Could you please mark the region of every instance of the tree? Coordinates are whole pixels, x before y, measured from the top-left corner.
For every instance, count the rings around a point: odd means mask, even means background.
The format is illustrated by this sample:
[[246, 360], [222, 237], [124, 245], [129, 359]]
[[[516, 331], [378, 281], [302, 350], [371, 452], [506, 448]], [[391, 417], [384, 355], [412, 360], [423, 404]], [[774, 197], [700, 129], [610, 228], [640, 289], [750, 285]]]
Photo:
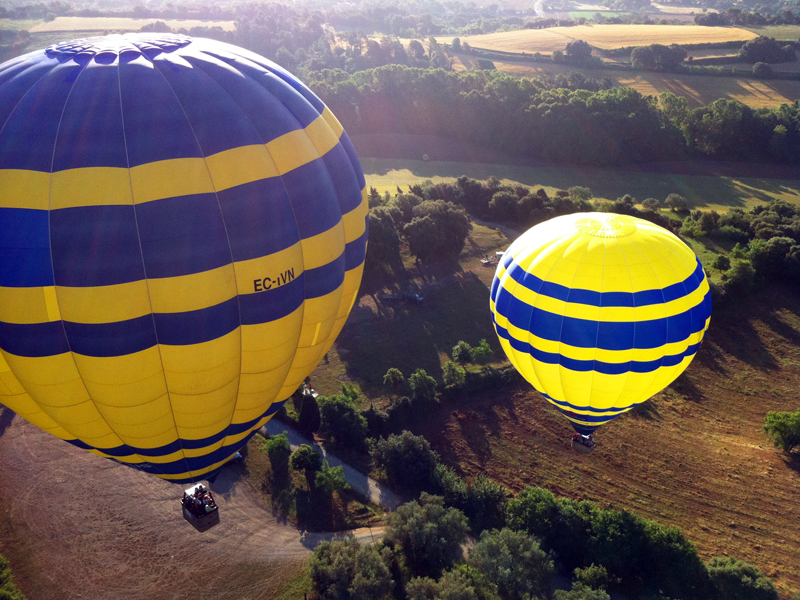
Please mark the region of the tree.
[[431, 447], [429, 442], [423, 436], [416, 436], [408, 431], [404, 431], [399, 435], [392, 434], [387, 439], [378, 439], [371, 444], [370, 453], [376, 467], [383, 469], [389, 483], [397, 489], [415, 494], [424, 491], [433, 491], [436, 486], [435, 470], [439, 462], [439, 456]]
[[471, 226], [465, 210], [451, 202], [440, 200], [427, 200], [413, 207], [413, 220], [403, 227], [403, 233], [409, 244], [409, 249], [412, 254], [424, 261], [453, 260], [457, 259], [463, 247]]
[[451, 570], [445, 572], [439, 580], [426, 577], [419, 577], [410, 580], [406, 586], [407, 600], [477, 600], [481, 598], [476, 590], [467, 574], [460, 570]]
[[452, 361], [447, 361], [443, 367], [443, 381], [446, 386], [459, 386], [464, 384], [465, 378], [465, 374], [464, 370], [460, 368]]
[[279, 479], [288, 479], [288, 465], [291, 452], [290, 444], [286, 432], [267, 437], [261, 449], [267, 452], [269, 456], [274, 478]]
[[480, 571], [496, 586], [500, 597], [509, 600], [523, 600], [527, 598], [547, 595], [554, 570], [553, 561], [540, 547], [538, 542], [530, 535], [526, 533], [504, 528], [500, 530], [485, 531], [481, 534], [480, 539], [470, 553], [467, 563]]
[[391, 594], [394, 584], [389, 567], [393, 561], [391, 551], [387, 548], [380, 549], [372, 545], [361, 546], [355, 538], [351, 537], [340, 541], [322, 543], [316, 548], [309, 561], [310, 575], [314, 592], [322, 600], [383, 600]]
[[787, 453], [791, 453], [796, 448], [800, 448], [800, 409], [796, 412], [776, 412], [772, 411], [768, 412], [763, 428], [764, 432], [768, 434], [772, 440], [773, 444]]
[[461, 340], [453, 347], [452, 354], [453, 360], [463, 366], [473, 361], [474, 355], [474, 349], [466, 342]]
[[594, 197], [590, 189], [590, 188], [579, 186], [574, 186], [567, 189], [569, 196], [574, 202], [587, 201], [591, 200]]
[[481, 473], [471, 483], [468, 487], [463, 510], [469, 519], [472, 530], [476, 534], [487, 529], [499, 528], [505, 525], [506, 517], [506, 507], [509, 494], [508, 490], [500, 484], [495, 482]]
[[712, 267], [718, 270], [722, 271], [726, 271], [731, 268], [731, 264], [730, 259], [726, 256], [721, 254], [716, 256], [712, 264]]
[[708, 564], [708, 575], [719, 600], [777, 600], [778, 594], [774, 583], [756, 567], [750, 564], [732, 557], [713, 557]]
[[582, 40], [573, 40], [567, 44], [564, 53], [568, 61], [573, 62], [585, 62], [592, 56], [592, 47], [586, 42]]
[[726, 293], [731, 291], [741, 296], [749, 294], [753, 289], [755, 282], [755, 271], [749, 261], [745, 260], [734, 260], [727, 274], [727, 279], [725, 283], [725, 287]]
[[320, 419], [320, 426], [319, 433], [324, 437], [343, 447], [362, 448], [365, 442], [368, 431], [368, 427], [365, 419], [356, 409], [352, 400], [344, 394], [338, 394], [331, 397], [319, 397]]
[[395, 392], [405, 383], [405, 377], [399, 369], [395, 368], [389, 368], [384, 376], [383, 381], [384, 385], [391, 386]]
[[675, 70], [685, 59], [688, 53], [683, 47], [673, 44], [669, 46], [665, 46], [660, 44], [650, 44], [652, 45], [638, 47], [634, 48], [631, 54], [631, 60], [634, 67], [647, 70], [663, 71]]
[[678, 194], [672, 193], [667, 196], [665, 203], [669, 207], [675, 212], [679, 213], [688, 211], [688, 203], [687, 199]]
[[751, 63], [763, 62], [766, 63], [774, 63], [793, 62], [797, 60], [794, 50], [789, 46], [788, 51], [781, 43], [770, 37], [760, 36], [746, 42], [739, 51], [739, 55], [744, 62]]
[[368, 243], [369, 251], [366, 258], [368, 267], [374, 270], [386, 265], [394, 265], [400, 263], [400, 239], [395, 223], [389, 211], [382, 207], [369, 210], [369, 236]]
[[661, 203], [659, 200], [652, 198], [647, 198], [642, 202], [642, 206], [647, 210], [654, 212], [656, 212], [661, 208]]
[[496, 68], [494, 62], [488, 59], [484, 58], [478, 58], [476, 61], [476, 66], [478, 70], [495, 70]]
[[412, 574], [423, 576], [437, 576], [445, 569], [449, 568], [462, 557], [461, 545], [467, 537], [467, 519], [461, 511], [453, 508], [445, 508], [441, 497], [433, 496], [423, 492], [418, 502], [409, 502], [401, 506], [389, 516], [385, 540], [401, 548]]
[[413, 400], [420, 400], [431, 401], [435, 400], [436, 394], [436, 380], [428, 375], [424, 369], [417, 369], [409, 378], [409, 383], [412, 393]]
[[581, 583], [590, 588], [604, 590], [608, 587], [609, 579], [608, 572], [604, 567], [592, 563], [589, 567], [583, 568], [575, 568], [574, 573], [576, 582]]
[[453, 52], [461, 52], [462, 48], [461, 42], [460, 38], [457, 37], [453, 38], [453, 39], [451, 44]]
[[315, 433], [320, 429], [320, 419], [321, 419], [319, 406], [315, 397], [309, 392], [300, 392], [295, 398], [295, 406], [298, 411], [297, 421], [299, 430], [307, 435]]
[[752, 72], [756, 77], [765, 79], [772, 77], [773, 71], [772, 67], [768, 63], [762, 62], [756, 62], [753, 66]]
[[571, 591], [560, 590], [556, 590], [553, 595], [553, 600], [610, 600], [609, 594], [603, 590], [594, 589], [580, 582], [573, 582]]
[[309, 445], [303, 444], [296, 449], [290, 456], [290, 465], [292, 469], [299, 471], [304, 471], [310, 489], [315, 481], [314, 474], [322, 468], [322, 459], [319, 453], [315, 452]]
[[330, 467], [329, 462], [325, 459], [315, 477], [315, 484], [317, 488], [331, 495], [335, 492], [345, 489], [350, 489], [350, 485], [345, 480], [344, 470], [342, 466]]

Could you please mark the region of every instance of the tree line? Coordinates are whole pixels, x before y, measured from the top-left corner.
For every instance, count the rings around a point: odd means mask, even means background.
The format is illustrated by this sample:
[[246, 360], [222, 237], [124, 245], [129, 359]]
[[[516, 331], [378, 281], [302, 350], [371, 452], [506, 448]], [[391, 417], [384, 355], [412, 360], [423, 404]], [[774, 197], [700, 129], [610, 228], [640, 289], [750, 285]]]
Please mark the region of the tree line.
[[351, 74], [339, 69], [308, 73], [307, 82], [333, 111], [350, 133], [405, 133], [435, 135], [495, 148], [513, 156], [571, 164], [606, 166], [658, 161], [691, 160], [706, 157], [723, 160], [752, 160], [795, 164], [800, 162], [800, 101], [774, 108], [753, 109], [737, 101], [720, 99], [703, 108], [689, 109], [687, 100], [666, 91], [657, 97], [645, 96], [631, 88], [596, 89], [597, 81], [578, 82], [576, 90], [556, 87], [544, 79], [517, 78], [497, 71], [450, 72], [439, 69], [415, 69], [395, 64]]

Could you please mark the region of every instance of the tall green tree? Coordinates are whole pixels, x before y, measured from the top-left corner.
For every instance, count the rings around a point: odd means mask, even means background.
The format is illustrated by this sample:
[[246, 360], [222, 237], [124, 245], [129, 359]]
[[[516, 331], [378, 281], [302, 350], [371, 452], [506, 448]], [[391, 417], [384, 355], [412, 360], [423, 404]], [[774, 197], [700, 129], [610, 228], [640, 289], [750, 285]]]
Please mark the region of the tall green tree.
[[394, 582], [391, 575], [390, 566], [394, 561], [390, 550], [370, 545], [361, 546], [355, 538], [346, 538], [341, 541], [323, 542], [316, 548], [309, 561], [310, 575], [314, 592], [320, 600], [386, 600], [393, 590]]
[[768, 412], [763, 428], [764, 432], [769, 435], [774, 445], [788, 453], [792, 452], [796, 448], [800, 448], [800, 410], [793, 412], [776, 412], [772, 411]]

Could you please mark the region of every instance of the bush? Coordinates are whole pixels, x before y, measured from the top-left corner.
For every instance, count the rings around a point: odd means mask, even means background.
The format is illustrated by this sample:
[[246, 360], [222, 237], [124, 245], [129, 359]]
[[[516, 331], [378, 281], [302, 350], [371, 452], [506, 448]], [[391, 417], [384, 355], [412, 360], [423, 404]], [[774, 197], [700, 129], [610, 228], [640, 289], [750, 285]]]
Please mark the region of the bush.
[[477, 600], [481, 597], [472, 584], [471, 578], [461, 570], [453, 570], [445, 572], [438, 581], [427, 577], [410, 579], [406, 587], [407, 600]]
[[390, 594], [394, 586], [390, 569], [393, 559], [391, 552], [388, 548], [379, 549], [371, 545], [361, 546], [355, 538], [346, 538], [342, 541], [324, 542], [317, 547], [309, 561], [310, 575], [312, 586], [317, 598], [324, 600], [382, 600]]
[[592, 563], [589, 567], [583, 568], [575, 568], [574, 573], [575, 581], [593, 589], [604, 590], [608, 587], [609, 577], [607, 570], [603, 567]]
[[350, 489], [350, 485], [345, 480], [344, 470], [342, 466], [330, 467], [328, 461], [324, 460], [319, 470], [315, 476], [315, 486], [319, 489], [329, 494], [345, 489]]
[[291, 452], [290, 444], [286, 431], [279, 434], [270, 436], [265, 439], [261, 449], [266, 451], [274, 469], [276, 463], [288, 463]]
[[560, 590], [556, 590], [553, 595], [553, 600], [610, 600], [609, 594], [603, 590], [594, 589], [580, 582], [574, 582], [571, 591]]
[[490, 347], [486, 339], [485, 338], [480, 340], [479, 345], [473, 349], [473, 360], [477, 362], [481, 362], [491, 357], [494, 353]]
[[434, 491], [438, 488], [435, 473], [439, 460], [438, 454], [432, 450], [428, 441], [423, 436], [416, 436], [408, 431], [404, 431], [399, 435], [391, 435], [386, 439], [379, 439], [371, 444], [370, 453], [376, 467], [383, 469], [389, 484], [399, 490], [415, 494], [424, 491]]
[[774, 583], [757, 568], [750, 564], [731, 557], [713, 557], [708, 564], [708, 574], [717, 598], [721, 600], [778, 600], [778, 594]]
[[467, 519], [461, 511], [453, 508], [445, 508], [441, 497], [422, 493], [419, 501], [409, 502], [401, 506], [389, 516], [385, 540], [401, 548], [411, 573], [415, 575], [436, 577], [445, 569], [449, 568], [458, 560], [462, 558], [461, 544], [465, 541], [467, 532]]
[[546, 596], [549, 589], [554, 570], [553, 561], [540, 547], [538, 542], [530, 535], [526, 533], [504, 528], [488, 532], [484, 531], [475, 547], [471, 550], [467, 563], [481, 572], [497, 587], [498, 595], [505, 600], [523, 600], [528, 598]]
[[452, 357], [454, 361], [460, 364], [465, 365], [472, 362], [474, 357], [474, 350], [467, 342], [460, 340], [453, 348], [452, 353]]
[[320, 410], [320, 435], [332, 441], [338, 446], [359, 449], [364, 447], [368, 429], [366, 419], [357, 411], [351, 398], [344, 394], [327, 397], [320, 397], [318, 401]]
[[476, 65], [477, 69], [482, 70], [496, 70], [495, 64], [491, 60], [483, 58], [476, 59]]
[[412, 399], [417, 400], [434, 401], [436, 396], [436, 380], [428, 375], [424, 369], [417, 369], [409, 378], [409, 383], [412, 393]]
[[319, 471], [322, 465], [322, 457], [307, 444], [303, 444], [296, 449], [290, 456], [290, 465], [292, 469], [300, 471], [311, 472]]
[[443, 381], [446, 386], [463, 386], [465, 379], [465, 374], [464, 370], [451, 361], [447, 361], [443, 367]]
[[15, 584], [9, 561], [0, 554], [0, 599], [5, 600], [26, 600], [26, 598]]
[[668, 195], [664, 203], [674, 211], [678, 213], [687, 212], [689, 208], [687, 199], [683, 197], [678, 194], [673, 193]]
[[405, 382], [405, 377], [399, 369], [395, 368], [389, 368], [384, 376], [383, 381], [384, 385], [391, 386], [396, 392]]
[[726, 271], [730, 269], [731, 265], [730, 259], [724, 255], [717, 255], [712, 264], [715, 269], [722, 271]]
[[483, 474], [479, 474], [477, 478], [468, 486], [463, 510], [468, 518], [473, 532], [477, 534], [487, 529], [500, 528], [504, 526], [507, 501], [509, 493], [502, 485], [491, 480]]
[[774, 445], [788, 453], [792, 452], [796, 448], [800, 447], [800, 409], [796, 412], [768, 412], [763, 429], [770, 437]]
[[758, 62], [754, 64], [752, 71], [754, 76], [761, 78], [770, 78], [773, 74], [773, 70], [771, 66], [767, 63], [762, 62]]

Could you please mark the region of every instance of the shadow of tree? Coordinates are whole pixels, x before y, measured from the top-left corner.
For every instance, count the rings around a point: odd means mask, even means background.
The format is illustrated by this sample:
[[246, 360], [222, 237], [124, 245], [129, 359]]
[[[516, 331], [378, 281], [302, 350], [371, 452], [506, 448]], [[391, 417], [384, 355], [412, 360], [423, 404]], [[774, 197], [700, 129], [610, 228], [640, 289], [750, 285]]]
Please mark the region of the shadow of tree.
[[0, 438], [4, 434], [6, 430], [11, 424], [16, 414], [14, 411], [4, 406], [0, 405]]

